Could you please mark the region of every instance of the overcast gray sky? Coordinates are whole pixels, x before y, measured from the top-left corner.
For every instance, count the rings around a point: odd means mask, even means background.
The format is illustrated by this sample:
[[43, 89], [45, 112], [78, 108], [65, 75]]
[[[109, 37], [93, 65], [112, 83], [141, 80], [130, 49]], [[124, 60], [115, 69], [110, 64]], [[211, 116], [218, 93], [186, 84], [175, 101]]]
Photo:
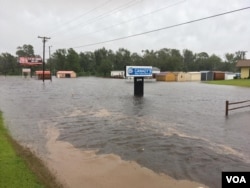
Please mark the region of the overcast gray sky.
[[42, 55], [42, 40], [37, 37], [40, 36], [52, 37], [46, 43], [46, 58], [48, 58], [48, 46], [52, 46], [52, 54], [56, 49], [67, 48], [73, 48], [78, 52], [83, 51], [92, 51], [104, 47], [115, 51], [121, 48], [125, 48], [133, 52], [141, 53], [141, 51], [146, 49], [153, 50], [158, 50], [162, 48], [175, 48], [180, 50], [189, 49], [195, 52], [206, 52], [218, 55], [223, 58], [226, 52], [233, 53], [239, 50], [247, 51], [247, 58], [250, 58], [250, 9], [198, 22], [125, 39], [96, 45], [86, 46], [87, 45], [145, 32], [206, 17], [225, 12], [250, 6], [250, 0], [153, 0], [57, 0], [0, 0], [0, 53], [8, 52], [14, 55], [17, 47], [26, 44], [31, 44], [34, 48], [36, 54]]

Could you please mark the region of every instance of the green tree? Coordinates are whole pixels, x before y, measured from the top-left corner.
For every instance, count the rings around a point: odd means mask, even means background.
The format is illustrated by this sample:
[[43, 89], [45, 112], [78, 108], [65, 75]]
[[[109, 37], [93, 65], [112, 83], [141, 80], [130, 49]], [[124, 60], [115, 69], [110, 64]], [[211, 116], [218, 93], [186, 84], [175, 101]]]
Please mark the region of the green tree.
[[102, 61], [106, 59], [108, 55], [108, 52], [104, 47], [100, 49], [94, 51], [95, 63], [98, 68], [101, 64], [102, 62]]
[[238, 51], [236, 52], [235, 53], [235, 59], [237, 60], [241, 60], [245, 59], [246, 51]]
[[157, 56], [157, 52], [156, 52], [152, 50], [148, 51], [150, 50], [143, 50], [142, 65], [147, 66], [158, 66], [157, 63], [158, 63]]
[[84, 74], [93, 74], [97, 71], [95, 69], [96, 67], [95, 62], [95, 58], [93, 53], [91, 52], [84, 52], [86, 53], [81, 52], [79, 55], [79, 61], [81, 69], [82, 70]]
[[81, 69], [79, 61], [79, 57], [78, 53], [73, 49], [72, 48], [68, 49], [66, 57], [65, 70], [72, 70], [76, 72], [76, 73], [80, 73], [81, 71]]
[[131, 61], [131, 65], [138, 66], [139, 66], [143, 65], [143, 61], [141, 56], [137, 53], [133, 53], [130, 57]]
[[65, 49], [60, 49], [56, 50], [56, 52], [52, 54], [51, 58], [54, 64], [55, 70], [55, 71], [64, 70], [65, 70], [66, 58], [66, 56], [67, 54]]
[[226, 62], [231, 63], [235, 63], [236, 59], [235, 61], [235, 54], [231, 53], [227, 53], [225, 54]]
[[211, 55], [208, 59], [207, 64], [207, 70], [220, 70], [220, 66], [222, 63], [222, 62], [221, 58], [217, 56], [215, 54]]
[[208, 65], [208, 61], [209, 55], [205, 52], [200, 52], [202, 53], [195, 54], [195, 66], [197, 67], [197, 71], [206, 70], [210, 70]]
[[106, 59], [107, 60], [102, 61], [101, 65], [98, 67], [98, 71], [101, 75], [106, 77], [106, 76], [110, 75], [110, 73], [112, 69], [112, 62], [110, 60]]
[[12, 55], [8, 53], [2, 53], [0, 57], [0, 72], [5, 75], [17, 75], [20, 71], [20, 67], [19, 67], [17, 62], [17, 58]]
[[157, 62], [156, 61], [155, 66], [161, 69], [161, 71], [169, 71], [171, 69], [169, 64], [169, 60], [171, 56], [171, 50], [167, 48], [164, 48], [160, 50], [156, 52], [155, 51], [156, 56], [156, 60]]
[[181, 55], [179, 50], [175, 49], [171, 49], [171, 56], [170, 60], [169, 60], [173, 68], [172, 71], [182, 71], [184, 69], [183, 58]]
[[194, 64], [195, 56], [192, 51], [191, 51], [187, 49], [183, 50], [183, 61], [184, 71], [195, 71], [196, 69], [195, 65]]
[[115, 54], [115, 58], [114, 62], [115, 60], [113, 67], [113, 69], [118, 70], [123, 70], [124, 68], [124, 66], [129, 65], [133, 64], [132, 63], [130, 51], [127, 51], [129, 50], [123, 48], [119, 48], [117, 52]]
[[25, 44], [21, 47], [22, 46], [17, 47], [16, 55], [19, 57], [33, 57], [35, 56], [33, 46], [29, 44]]

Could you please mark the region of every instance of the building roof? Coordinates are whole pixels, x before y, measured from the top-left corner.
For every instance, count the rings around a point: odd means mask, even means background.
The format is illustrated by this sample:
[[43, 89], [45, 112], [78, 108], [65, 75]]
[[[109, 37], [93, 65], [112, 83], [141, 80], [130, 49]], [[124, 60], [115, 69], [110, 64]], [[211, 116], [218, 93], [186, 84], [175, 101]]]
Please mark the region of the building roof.
[[236, 67], [250, 67], [250, 60], [239, 60], [236, 65]]
[[76, 73], [74, 71], [58, 71], [57, 74], [67, 74]]
[[161, 70], [157, 67], [152, 67], [152, 70], [155, 71], [159, 71]]
[[[36, 75], [43, 74], [43, 71], [41, 70], [37, 71], [35, 71]], [[44, 71], [44, 74], [50, 74], [50, 71]]]
[[160, 75], [174, 74], [171, 72], [161, 72], [156, 75], [162, 76]]
[[186, 73], [193, 74], [201, 74], [201, 72], [193, 71], [188, 72]]

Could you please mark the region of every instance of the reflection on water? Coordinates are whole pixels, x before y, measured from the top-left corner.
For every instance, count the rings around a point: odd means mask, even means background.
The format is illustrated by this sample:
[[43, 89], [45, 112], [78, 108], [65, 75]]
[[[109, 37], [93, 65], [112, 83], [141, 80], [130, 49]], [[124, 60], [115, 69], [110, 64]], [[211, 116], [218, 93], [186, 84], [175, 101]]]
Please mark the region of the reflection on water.
[[249, 146], [250, 142], [249, 115], [250, 109], [243, 109], [230, 113], [227, 119], [224, 115], [225, 100], [236, 101], [249, 99], [249, 88], [209, 85], [198, 83], [145, 83], [144, 98], [133, 97], [133, 84], [127, 83], [123, 80], [117, 80], [97, 78], [55, 79], [51, 82], [47, 81], [43, 85], [41, 81], [30, 79], [22, 79], [18, 77], [0, 77], [1, 90], [0, 97], [0, 108], [3, 112], [8, 126], [14, 136], [22, 142], [35, 148], [41, 156], [46, 154], [45, 145], [45, 131], [48, 126], [54, 126], [60, 130], [60, 139], [70, 142], [76, 147], [84, 149], [96, 149], [101, 153], [114, 153], [126, 160], [135, 160], [140, 164], [158, 172], [163, 172], [179, 179], [188, 179], [201, 182], [212, 187], [220, 187], [221, 171], [250, 171], [250, 150]]

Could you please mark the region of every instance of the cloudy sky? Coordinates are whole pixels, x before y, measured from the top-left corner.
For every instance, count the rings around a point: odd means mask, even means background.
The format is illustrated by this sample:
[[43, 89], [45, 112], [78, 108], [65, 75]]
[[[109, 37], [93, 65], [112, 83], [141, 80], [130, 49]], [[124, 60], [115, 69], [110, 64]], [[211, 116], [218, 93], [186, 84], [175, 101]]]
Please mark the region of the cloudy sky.
[[[247, 51], [247, 58], [250, 58], [250, 9], [240, 11], [210, 19], [171, 28], [167, 27], [239, 9], [243, 8], [250, 7], [250, 0], [210, 0], [208, 1], [196, 0], [92, 0], [0, 0], [0, 53], [8, 52], [14, 55], [17, 47], [26, 44], [31, 44], [34, 48], [36, 54], [42, 55], [42, 40], [37, 37], [44, 36], [52, 38], [46, 42], [46, 59], [48, 56], [48, 46], [51, 46], [51, 53], [58, 49], [67, 48], [73, 48], [78, 52], [83, 51], [92, 51], [104, 47], [115, 51], [121, 48], [125, 48], [131, 51], [141, 53], [144, 49], [154, 50], [158, 50], [162, 48], [173, 48], [181, 50], [189, 49], [196, 53], [205, 51], [209, 53], [219, 55], [222, 59], [226, 52], [233, 53], [240, 50]], [[110, 42], [104, 42], [139, 34], [143, 35], [131, 37], [121, 40], [117, 40]], [[155, 31], [147, 34], [141, 34], [149, 31]], [[156, 31], [161, 28], [167, 28], [159, 31]]]

